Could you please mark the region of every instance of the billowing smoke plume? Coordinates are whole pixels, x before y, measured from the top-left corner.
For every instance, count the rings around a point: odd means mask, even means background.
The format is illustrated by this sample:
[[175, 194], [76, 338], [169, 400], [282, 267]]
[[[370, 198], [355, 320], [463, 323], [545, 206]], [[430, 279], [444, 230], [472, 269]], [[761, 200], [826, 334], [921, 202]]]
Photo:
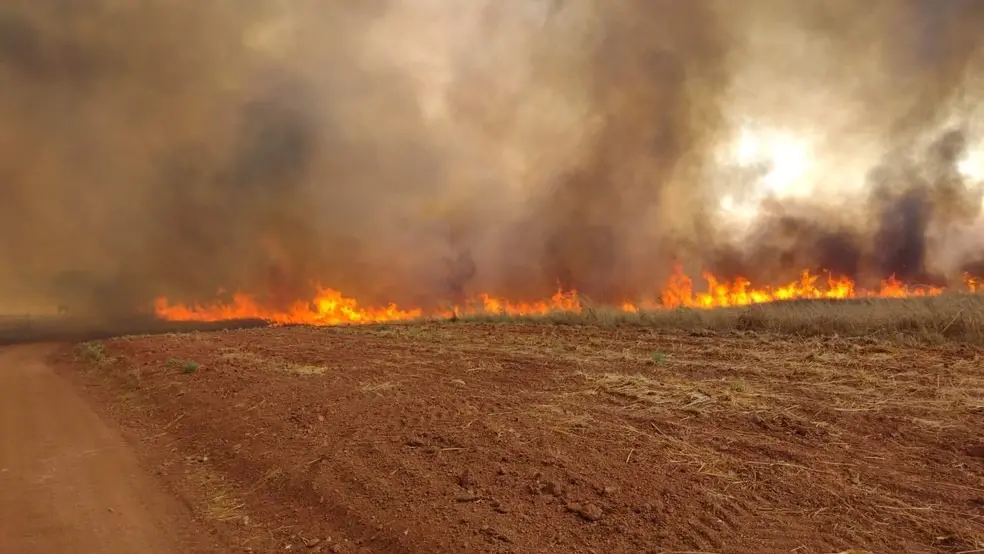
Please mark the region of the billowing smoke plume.
[[[767, 279], [780, 275], [791, 276], [795, 268], [826, 269], [870, 284], [889, 275], [911, 282], [941, 285], [951, 283], [984, 258], [984, 237], [981, 225], [984, 131], [979, 103], [981, 83], [984, 5], [964, 0], [911, 2], [833, 3], [801, 3], [793, 13], [778, 10], [761, 13], [751, 50], [742, 60], [749, 85], [729, 102], [740, 117], [749, 112], [790, 125], [812, 137], [812, 159], [797, 160], [796, 149], [779, 153], [806, 167], [799, 174], [788, 167], [784, 192], [766, 199], [739, 242], [728, 244], [704, 262], [717, 271]], [[783, 159], [774, 163], [781, 171]]]
[[209, 300], [224, 291], [247, 290], [279, 305], [309, 296], [316, 281], [362, 300], [432, 306], [483, 291], [516, 298], [544, 296], [560, 284], [601, 300], [619, 300], [654, 293], [675, 264], [766, 281], [785, 279], [802, 269], [828, 269], [864, 280], [895, 275], [913, 280], [945, 282], [984, 259], [979, 175], [974, 156], [984, 145], [979, 95], [984, 6], [973, 0], [786, 1], [668, 0], [379, 0], [364, 2], [229, 0], [175, 3], [162, 0], [46, 2], [11, 0], [0, 12], [0, 299], [73, 297], [101, 310], [129, 310], [163, 294], [178, 300]]

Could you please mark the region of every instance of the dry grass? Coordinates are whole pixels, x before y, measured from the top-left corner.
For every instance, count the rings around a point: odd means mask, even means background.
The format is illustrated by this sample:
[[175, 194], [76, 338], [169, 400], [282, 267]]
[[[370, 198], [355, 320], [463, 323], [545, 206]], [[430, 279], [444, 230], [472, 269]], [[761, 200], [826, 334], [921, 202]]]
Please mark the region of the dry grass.
[[607, 373], [595, 377], [597, 386], [602, 390], [648, 406], [669, 406], [678, 407], [682, 409], [698, 411], [714, 402], [712, 396], [692, 385], [684, 388], [677, 383], [668, 383], [664, 380], [659, 380], [639, 374], [632, 375], [624, 374]]
[[200, 488], [202, 493], [202, 505], [198, 507], [208, 520], [215, 522], [242, 521], [245, 515], [245, 503], [238, 497], [233, 488], [220, 474], [208, 469], [196, 462], [192, 462], [191, 466], [186, 469], [186, 473]]
[[257, 353], [240, 349], [228, 349], [222, 353], [221, 358], [227, 361], [234, 362], [239, 362], [266, 367], [273, 370], [282, 371], [299, 375], [320, 375], [326, 372], [328, 368], [323, 365], [303, 364], [295, 363], [279, 357], [273, 356], [264, 356]]
[[947, 341], [984, 344], [984, 295], [952, 293], [933, 297], [917, 297], [902, 299], [813, 300], [779, 302], [733, 308], [660, 310], [631, 313], [603, 307], [587, 307], [580, 312], [560, 312], [542, 316], [515, 316], [488, 314], [466, 317], [462, 321], [536, 321], [560, 324], [591, 324], [609, 326], [635, 326], [698, 331], [754, 331], [806, 336], [879, 337], [910, 343], [925, 343], [936, 344]]
[[359, 389], [365, 393], [373, 393], [378, 394], [395, 389], [398, 384], [384, 380], [383, 382], [369, 382], [361, 383]]

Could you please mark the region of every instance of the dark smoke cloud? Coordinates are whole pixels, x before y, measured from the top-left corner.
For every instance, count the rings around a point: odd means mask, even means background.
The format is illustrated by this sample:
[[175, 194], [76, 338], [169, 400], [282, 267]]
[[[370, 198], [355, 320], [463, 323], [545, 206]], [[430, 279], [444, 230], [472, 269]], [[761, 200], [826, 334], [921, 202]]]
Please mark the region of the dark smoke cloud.
[[[639, 0], [616, 3], [599, 16], [600, 40], [583, 67], [592, 107], [601, 121], [589, 140], [586, 153], [570, 173], [559, 175], [534, 216], [546, 226], [544, 248], [546, 279], [558, 279], [565, 288], [574, 287], [589, 296], [610, 299], [638, 294], [639, 278], [652, 268], [636, 266], [667, 260], [662, 238], [678, 222], [659, 222], [668, 212], [661, 207], [668, 203], [689, 209], [698, 199], [672, 188], [708, 159], [718, 121], [719, 97], [728, 81], [724, 68], [728, 39], [719, 16], [710, 3]], [[657, 225], [646, 225], [655, 218]]]
[[[769, 203], [754, 223], [751, 231], [737, 244], [713, 248], [706, 265], [723, 274], [742, 274], [758, 280], [788, 280], [801, 268], [828, 270], [871, 286], [889, 275], [911, 282], [940, 285], [957, 283], [963, 271], [976, 269], [974, 260], [984, 259], [984, 242], [980, 234], [981, 182], [960, 172], [960, 163], [974, 148], [981, 149], [979, 113], [973, 114], [974, 100], [981, 91], [979, 84], [984, 7], [978, 3], [958, 1], [925, 2], [801, 3], [796, 11], [805, 21], [801, 31], [821, 34], [832, 49], [829, 60], [844, 59], [822, 74], [827, 83], [812, 83], [820, 92], [822, 110], [805, 110], [806, 116], [830, 119], [822, 125], [836, 130], [832, 139], [867, 148], [877, 144], [877, 155], [869, 158], [863, 176], [834, 169], [824, 182], [834, 187], [819, 187], [811, 199]], [[843, 195], [845, 180], [857, 180], [859, 194]], [[802, 65], [810, 68], [809, 48]], [[797, 80], [798, 72], [792, 71], [787, 80]], [[974, 131], [967, 122], [979, 118]], [[774, 23], [778, 10], [767, 18]], [[850, 103], [860, 100], [860, 110]], [[810, 88], [799, 88], [808, 97]], [[787, 12], [782, 17], [797, 17]]]
[[[909, 279], [946, 281], [984, 257], [978, 226], [981, 190], [957, 168], [983, 137], [971, 120], [979, 74], [984, 7], [973, 1], [884, 0], [873, 2], [675, 0], [567, 0], [300, 2], [219, 0], [176, 4], [162, 0], [41, 2], [11, 0], [0, 9], [0, 293], [5, 309], [32, 309], [66, 299], [108, 313], [145, 305], [159, 294], [182, 300], [205, 300], [243, 289], [281, 306], [309, 296], [316, 281], [364, 301], [438, 305], [483, 291], [520, 298], [541, 297], [559, 286], [576, 288], [594, 299], [616, 301], [655, 292], [675, 263], [771, 282], [821, 267], [869, 281], [893, 274]], [[850, 157], [851, 174], [826, 171], [815, 197], [765, 200], [747, 233], [736, 232], [719, 209], [722, 196], [759, 188], [763, 169], [718, 175], [720, 152], [742, 117], [823, 133], [818, 162], [834, 168]]]
[[[727, 275], [741, 274], [763, 280], [792, 279], [801, 268], [826, 270], [835, 275], [847, 276], [871, 287], [890, 275], [909, 283], [941, 286], [958, 282], [969, 265], [940, 264], [933, 256], [950, 248], [946, 238], [956, 230], [971, 228], [981, 215], [982, 190], [980, 183], [974, 183], [960, 175], [956, 165], [966, 152], [966, 140], [963, 131], [950, 130], [944, 132], [923, 151], [899, 151], [889, 155], [867, 174], [867, 199], [861, 199], [862, 222], [849, 223], [836, 211], [844, 208], [824, 209], [809, 205], [778, 204], [758, 219], [747, 243], [741, 246], [721, 249], [710, 265], [712, 270]], [[979, 238], [971, 258], [984, 253], [984, 245]]]

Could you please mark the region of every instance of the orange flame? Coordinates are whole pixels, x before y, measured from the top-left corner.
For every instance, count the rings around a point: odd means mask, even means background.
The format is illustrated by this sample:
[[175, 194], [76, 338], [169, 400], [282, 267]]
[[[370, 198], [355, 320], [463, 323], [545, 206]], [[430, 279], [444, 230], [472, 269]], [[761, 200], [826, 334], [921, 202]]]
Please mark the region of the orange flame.
[[355, 299], [345, 297], [339, 292], [331, 289], [319, 288], [316, 296], [312, 302], [296, 302], [287, 309], [282, 311], [265, 307], [255, 300], [254, 296], [243, 293], [234, 294], [232, 303], [188, 306], [180, 304], [171, 305], [166, 298], [159, 298], [155, 303], [155, 313], [162, 319], [177, 321], [219, 321], [235, 319], [261, 319], [280, 324], [336, 325], [346, 323], [378, 323], [413, 319], [421, 317], [422, 311], [418, 309], [410, 310], [403, 310], [392, 304], [381, 308], [361, 308]]
[[[452, 316], [497, 315], [545, 315], [558, 312], [582, 312], [583, 306], [577, 291], [558, 290], [550, 299], [533, 302], [519, 302], [483, 294], [451, 310], [426, 311], [420, 308], [404, 309], [392, 304], [384, 307], [361, 307], [356, 300], [330, 288], [320, 288], [311, 302], [298, 301], [284, 311], [266, 307], [253, 296], [243, 293], [234, 294], [232, 302], [190, 306], [170, 303], [166, 298], [159, 298], [155, 304], [155, 313], [162, 319], [177, 321], [218, 321], [236, 319], [262, 319], [279, 324], [336, 325], [350, 323], [377, 323], [409, 320], [425, 317], [447, 318]], [[799, 280], [780, 287], [753, 288], [750, 280], [740, 277], [726, 282], [708, 273], [702, 274], [707, 286], [707, 292], [695, 292], [692, 280], [678, 269], [670, 277], [658, 296], [659, 302], [625, 302], [616, 308], [631, 314], [644, 310], [683, 308], [705, 309], [740, 306], [798, 299], [845, 299], [865, 297], [897, 298], [938, 295], [945, 290], [939, 287], [909, 286], [892, 276], [882, 282], [876, 290], [859, 290], [850, 278], [829, 276], [822, 280], [820, 276], [804, 271]], [[968, 292], [984, 292], [984, 279], [964, 275], [964, 289]]]
[[972, 276], [968, 273], [964, 273], [963, 279], [965, 288], [969, 292], [973, 293], [980, 292], [984, 292], [984, 279], [977, 277]]

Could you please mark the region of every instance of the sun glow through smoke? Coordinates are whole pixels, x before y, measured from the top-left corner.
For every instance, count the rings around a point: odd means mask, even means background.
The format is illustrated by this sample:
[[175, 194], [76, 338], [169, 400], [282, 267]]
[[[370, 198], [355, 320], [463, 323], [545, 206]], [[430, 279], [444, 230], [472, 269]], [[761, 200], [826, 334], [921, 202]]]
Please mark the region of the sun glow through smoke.
[[804, 178], [812, 168], [812, 154], [809, 142], [804, 138], [788, 131], [768, 130], [757, 131], [744, 126], [740, 132], [733, 151], [734, 160], [740, 167], [753, 167], [760, 166], [764, 168], [764, 174], [760, 180], [766, 191], [781, 197], [795, 195], [803, 189]]
[[963, 178], [967, 179], [973, 182], [984, 182], [984, 149], [977, 149], [967, 152], [957, 164], [957, 169]]
[[[734, 138], [718, 155], [718, 164], [728, 177], [722, 184], [723, 191], [718, 208], [732, 220], [749, 223], [759, 215], [760, 204], [770, 198], [789, 198], [804, 197], [812, 194], [815, 184], [811, 174], [815, 168], [815, 155], [813, 147], [808, 137], [788, 130], [747, 123], [740, 126]], [[736, 187], [730, 180], [735, 180], [740, 184]]]

